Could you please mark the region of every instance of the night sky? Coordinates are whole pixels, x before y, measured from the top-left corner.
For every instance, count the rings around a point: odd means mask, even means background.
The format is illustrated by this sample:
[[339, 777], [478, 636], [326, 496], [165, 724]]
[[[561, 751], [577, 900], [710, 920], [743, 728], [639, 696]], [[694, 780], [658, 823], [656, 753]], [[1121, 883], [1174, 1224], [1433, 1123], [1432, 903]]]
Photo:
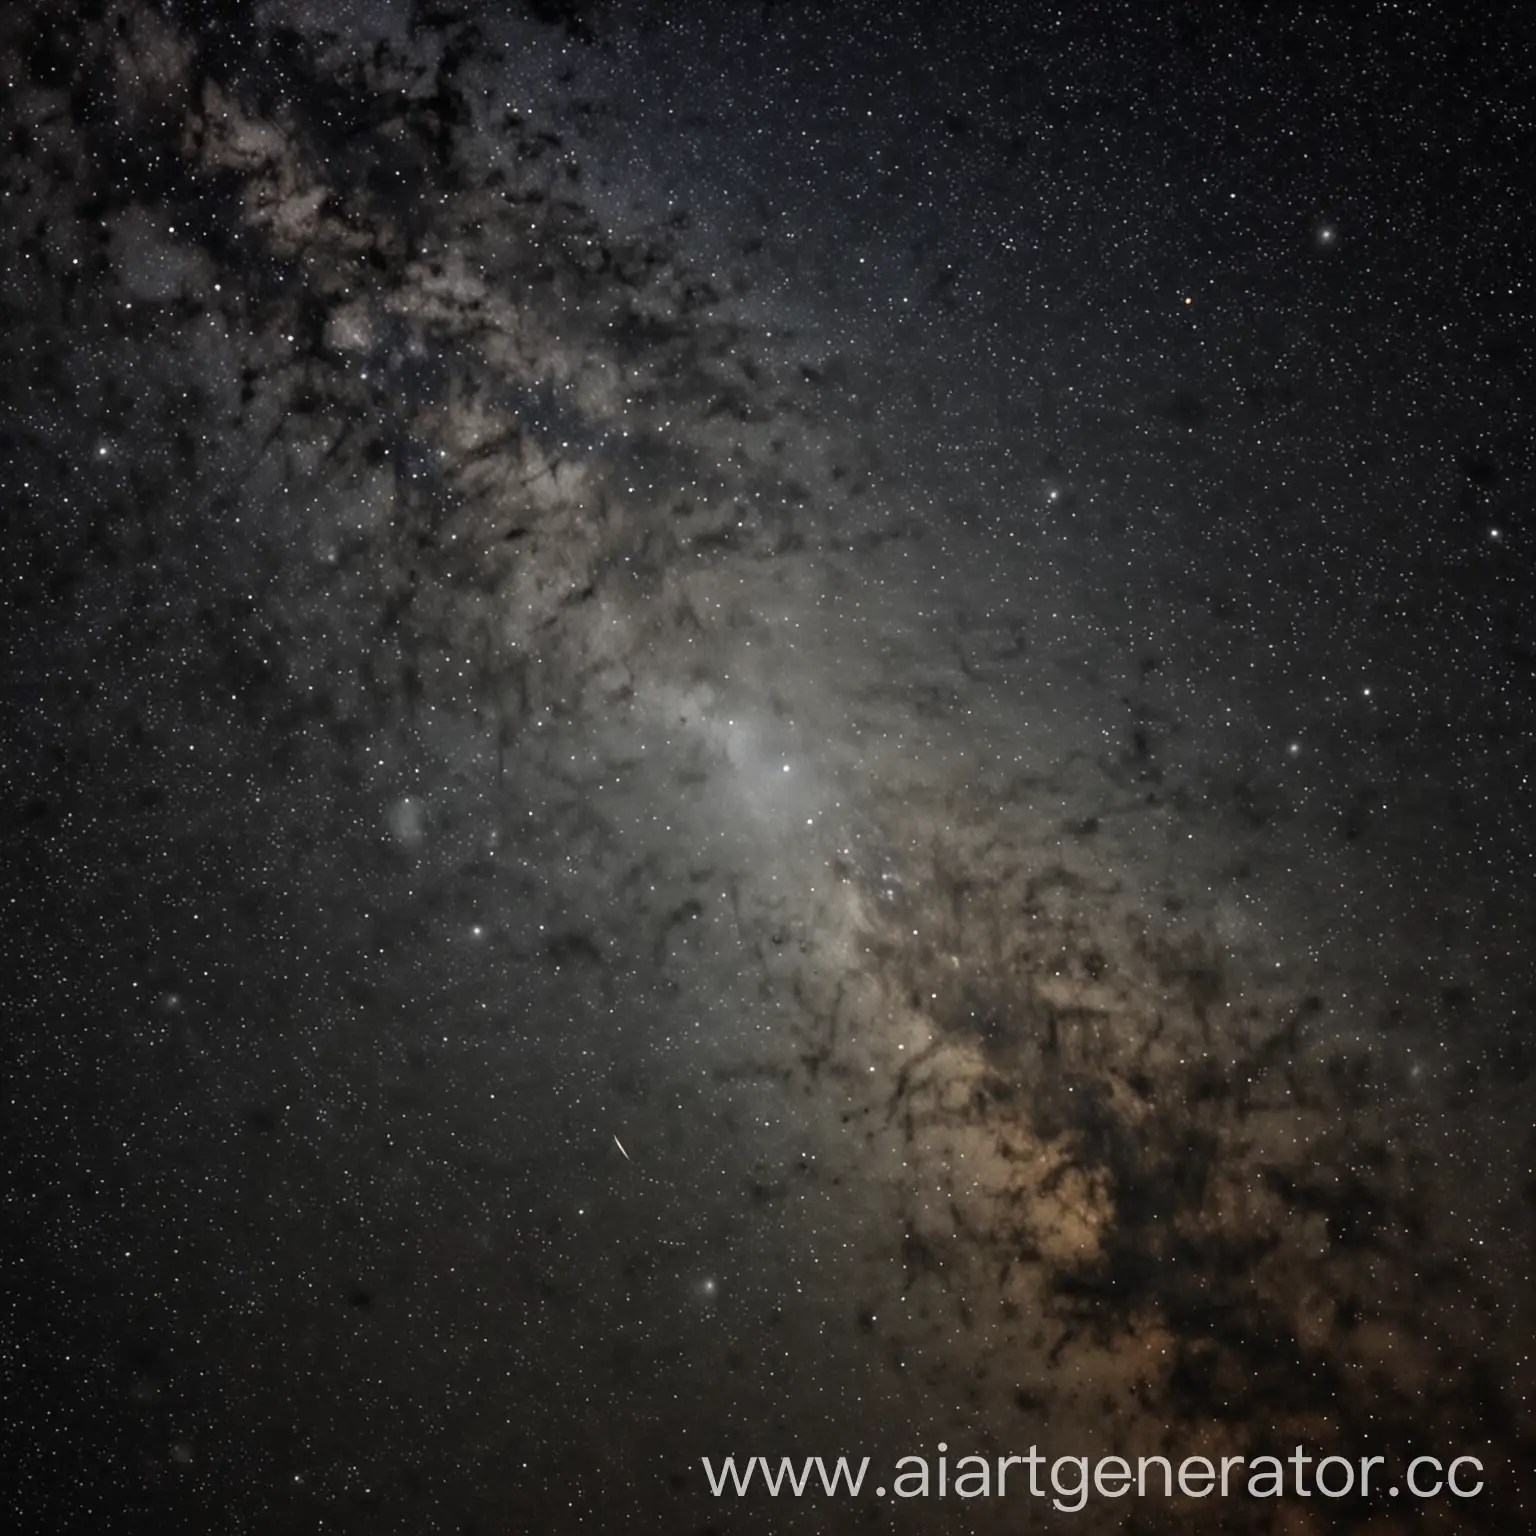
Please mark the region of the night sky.
[[[21, 1533], [1084, 1532], [1516, 1532], [1533, 1522], [1536, 1154], [1536, 368], [1532, 368], [1536, 27], [1523, 6], [1196, 0], [1068, 4], [361, 0], [89, 2], [14, 8], [4, 18], [0, 404], [4, 979], [0, 1058], [0, 1527]], [[1026, 1491], [896, 1493], [898, 1460], [973, 1457], [1382, 1456], [1371, 1493], [1088, 1498], [1074, 1514]], [[871, 1458], [860, 1493], [712, 1492], [722, 1457]], [[1476, 1496], [1389, 1494], [1414, 1456], [1478, 1458]]]

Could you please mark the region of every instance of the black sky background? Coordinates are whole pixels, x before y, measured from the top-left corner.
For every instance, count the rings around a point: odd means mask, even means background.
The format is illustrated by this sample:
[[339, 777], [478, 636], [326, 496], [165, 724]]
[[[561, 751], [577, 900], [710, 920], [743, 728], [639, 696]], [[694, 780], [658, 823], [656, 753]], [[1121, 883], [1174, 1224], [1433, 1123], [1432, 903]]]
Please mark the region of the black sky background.
[[1093, 1504], [1059, 1524], [1122, 1531], [1516, 1530], [1530, 1508], [1532, 848], [1531, 22], [1516, 6], [778, 4], [33, 6], [5, 21], [4, 794], [3, 1451], [14, 1531], [1009, 1530], [1054, 1518], [1028, 1501], [712, 1499], [700, 1456], [1001, 1452], [1478, 1454], [1490, 1473], [1480, 1500]]

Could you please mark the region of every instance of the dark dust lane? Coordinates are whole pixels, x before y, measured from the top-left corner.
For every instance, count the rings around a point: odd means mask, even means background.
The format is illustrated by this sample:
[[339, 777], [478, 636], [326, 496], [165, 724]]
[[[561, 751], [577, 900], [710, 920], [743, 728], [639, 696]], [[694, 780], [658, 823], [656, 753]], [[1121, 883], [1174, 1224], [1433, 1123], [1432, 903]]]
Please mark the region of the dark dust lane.
[[[1510, 305], [1523, 34], [1506, 16], [1347, 23], [1318, 11], [1090, 10], [1069, 24], [979, 6], [940, 26], [921, 8], [44, 6], [5, 22], [5, 872], [5, 1455], [16, 1531], [1005, 1531], [1054, 1520], [1094, 1531], [1514, 1530], [1530, 1494], [1531, 717], [1527, 335]], [[895, 1483], [897, 1458], [1151, 1456], [1476, 1456], [1487, 1480], [1479, 1496], [1086, 1497]], [[724, 1455], [872, 1458], [858, 1494], [714, 1493]]]

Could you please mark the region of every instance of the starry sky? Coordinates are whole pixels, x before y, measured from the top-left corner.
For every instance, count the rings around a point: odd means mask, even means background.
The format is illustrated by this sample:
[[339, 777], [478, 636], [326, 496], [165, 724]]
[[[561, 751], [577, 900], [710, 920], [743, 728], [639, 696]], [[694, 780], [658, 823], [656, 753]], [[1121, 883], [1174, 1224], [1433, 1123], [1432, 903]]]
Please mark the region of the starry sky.
[[[19, 1532], [1004, 1531], [1511, 1531], [1530, 1520], [1536, 882], [1531, 213], [1536, 41], [1521, 7], [1195, 0], [1115, 4], [332, 0], [21, 7], [3, 27], [3, 817], [5, 888], [0, 1359], [7, 1529]], [[1107, 1500], [1057, 1518], [1036, 1499], [716, 1498], [703, 1458], [936, 1455], [960, 1455], [1426, 1454], [1479, 1457], [1488, 1485], [1476, 1499]]]

